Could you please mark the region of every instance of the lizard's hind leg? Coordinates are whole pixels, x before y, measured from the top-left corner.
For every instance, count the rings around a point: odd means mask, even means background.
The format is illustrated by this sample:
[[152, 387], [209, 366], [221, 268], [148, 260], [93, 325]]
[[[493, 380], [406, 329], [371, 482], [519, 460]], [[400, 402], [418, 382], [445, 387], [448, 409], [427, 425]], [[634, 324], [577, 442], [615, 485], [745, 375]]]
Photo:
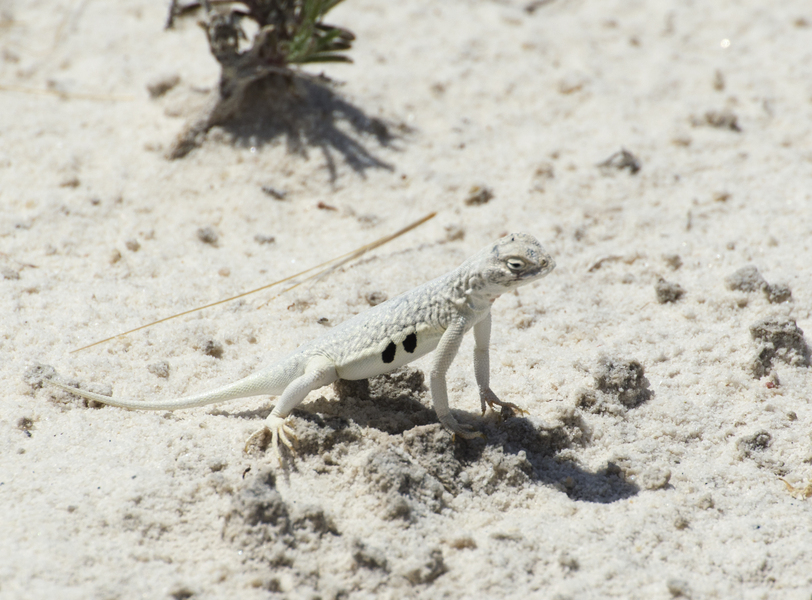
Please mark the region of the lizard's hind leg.
[[293, 454], [294, 450], [291, 439], [296, 440], [292, 427], [287, 422], [291, 411], [302, 403], [309, 392], [330, 384], [336, 381], [338, 377], [334, 363], [325, 357], [320, 356], [310, 359], [306, 366], [304, 374], [291, 381], [285, 389], [272, 412], [267, 418], [265, 427], [253, 434], [246, 442], [246, 450], [257, 437], [270, 433], [272, 447], [281, 465], [282, 461], [279, 446], [280, 440]]

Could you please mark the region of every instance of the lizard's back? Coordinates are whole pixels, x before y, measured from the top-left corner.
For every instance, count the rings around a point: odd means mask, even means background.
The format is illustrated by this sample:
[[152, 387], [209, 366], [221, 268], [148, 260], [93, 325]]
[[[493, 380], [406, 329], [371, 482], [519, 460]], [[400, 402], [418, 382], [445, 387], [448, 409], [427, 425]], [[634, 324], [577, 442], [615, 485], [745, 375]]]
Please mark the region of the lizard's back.
[[363, 379], [387, 372], [414, 360], [435, 349], [455, 310], [451, 296], [453, 291], [447, 274], [400, 295], [355, 316], [341, 323], [324, 336], [303, 346], [300, 352], [308, 356], [322, 355], [333, 361], [340, 378], [351, 380]]

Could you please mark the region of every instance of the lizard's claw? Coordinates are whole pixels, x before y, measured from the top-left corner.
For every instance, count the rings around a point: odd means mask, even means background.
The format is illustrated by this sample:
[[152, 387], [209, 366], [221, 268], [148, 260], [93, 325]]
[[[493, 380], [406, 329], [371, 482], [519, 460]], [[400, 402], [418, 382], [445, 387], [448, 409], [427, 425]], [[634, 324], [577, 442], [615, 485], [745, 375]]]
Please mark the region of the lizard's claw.
[[457, 435], [465, 439], [471, 439], [480, 438], [485, 439], [486, 437], [484, 433], [480, 431], [469, 430], [464, 431], [460, 431], [452, 432], [452, 441], [456, 441]]
[[502, 408], [502, 414], [504, 414], [504, 409], [508, 409], [517, 414], [528, 414], [528, 411], [512, 403], [500, 401], [492, 390], [488, 389], [480, 394], [481, 399], [482, 413], [484, 415], [486, 411], [486, 407], [490, 407], [494, 411], [494, 405], [498, 406]]
[[464, 439], [485, 438], [485, 436], [481, 431], [477, 430], [470, 426], [460, 424], [455, 420], [452, 422], [444, 422], [443, 425], [452, 432], [452, 440], [456, 442], [456, 436], [458, 435]]
[[271, 423], [270, 428], [273, 435], [273, 442], [274, 448], [278, 453], [278, 441], [281, 440], [291, 453], [295, 453], [293, 442], [298, 442], [298, 438], [296, 436], [292, 427], [286, 423], [286, 419], [279, 417], [274, 417], [278, 422]]
[[259, 438], [264, 438], [266, 435], [271, 433], [267, 427], [263, 427], [265, 428], [260, 429], [255, 432], [246, 440], [244, 448], [244, 452], [247, 453], [250, 451], [251, 446], [259, 442]]
[[267, 419], [267, 425], [250, 436], [245, 445], [245, 451], [248, 452], [249, 448], [256, 439], [270, 434], [271, 438], [271, 447], [279, 462], [280, 466], [284, 466], [282, 455], [280, 451], [279, 444], [280, 440], [293, 455], [295, 453], [293, 442], [298, 441], [292, 427], [286, 422], [287, 418], [271, 415]]

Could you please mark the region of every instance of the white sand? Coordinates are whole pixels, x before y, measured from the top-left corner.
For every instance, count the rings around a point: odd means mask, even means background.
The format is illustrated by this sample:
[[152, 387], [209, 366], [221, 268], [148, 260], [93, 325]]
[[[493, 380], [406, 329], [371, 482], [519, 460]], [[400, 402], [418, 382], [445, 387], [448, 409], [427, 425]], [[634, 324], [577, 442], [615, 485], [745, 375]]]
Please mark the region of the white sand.
[[[396, 2], [348, 0], [329, 19], [355, 31], [354, 65], [325, 66], [347, 101], [400, 136], [389, 148], [341, 123], [339, 127], [377, 159], [393, 167], [354, 170], [335, 147], [336, 180], [332, 184], [322, 150], [310, 145], [307, 158], [287, 152], [285, 140], [211, 141], [178, 162], [162, 155], [220, 72], [193, 17], [164, 33], [164, 2], [28, 2], [0, 1], [0, 85], [102, 96], [96, 100], [0, 90], [0, 442], [0, 598], [267, 598], [410, 598], [808, 598], [812, 587], [812, 499], [793, 497], [779, 476], [801, 489], [812, 478], [811, 369], [776, 360], [773, 378], [753, 378], [751, 324], [768, 317], [791, 316], [812, 342], [810, 243], [812, 232], [812, 9], [807, 1], [706, 3], [556, 1], [528, 15], [524, 1]], [[22, 377], [36, 363], [51, 365], [64, 377], [123, 396], [166, 399], [231, 382], [325, 331], [320, 318], [335, 324], [366, 308], [370, 291], [394, 295], [456, 266], [466, 256], [508, 231], [527, 231], [542, 240], [559, 264], [551, 276], [495, 303], [491, 383], [498, 394], [530, 411], [525, 420], [480, 418], [467, 340], [448, 378], [454, 409], [489, 434], [488, 443], [452, 444], [435, 423], [390, 435], [367, 421], [370, 403], [337, 402], [334, 389], [312, 394], [295, 420], [305, 446], [294, 470], [269, 487], [260, 477], [278, 470], [268, 454], [244, 455], [243, 444], [269, 411], [267, 397], [169, 414], [97, 409], [50, 389], [33, 390]], [[269, 302], [267, 292], [72, 355], [69, 350], [146, 322], [267, 283], [385, 235], [435, 209], [435, 220], [316, 285]], [[600, 356], [641, 361], [654, 396], [636, 408], [625, 408], [611, 395], [599, 399], [599, 411], [575, 406], [584, 389], [592, 389]], [[753, 263], [769, 283], [787, 282], [793, 300], [772, 305], [763, 293], [728, 290], [723, 278]], [[623, 146], [640, 159], [639, 174], [596, 167]], [[741, 131], [691, 124], [725, 108], [735, 113]], [[686, 289], [677, 303], [658, 304], [653, 287], [660, 276]], [[161, 99], [149, 99], [146, 84], [173, 72], [182, 82]], [[481, 207], [463, 203], [472, 185], [488, 185], [496, 197]], [[197, 239], [202, 226], [220, 234], [216, 248]], [[249, 511], [261, 509], [272, 523], [251, 525]], [[265, 184], [288, 192], [283, 202], [261, 192]], [[203, 353], [210, 339], [224, 347], [219, 359]], [[147, 368], [161, 360], [170, 365], [167, 379]], [[383, 419], [412, 418], [378, 405]], [[671, 268], [664, 255], [679, 255], [683, 266]], [[256, 234], [276, 237], [272, 244], [258, 244]], [[447, 242], [449, 227], [465, 237]]]

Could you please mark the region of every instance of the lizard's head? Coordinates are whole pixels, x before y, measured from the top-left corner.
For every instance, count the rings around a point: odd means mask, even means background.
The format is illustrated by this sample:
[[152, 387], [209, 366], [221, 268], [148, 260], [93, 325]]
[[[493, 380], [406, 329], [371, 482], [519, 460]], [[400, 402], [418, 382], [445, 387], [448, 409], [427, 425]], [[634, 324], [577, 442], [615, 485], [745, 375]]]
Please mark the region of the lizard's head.
[[554, 269], [556, 263], [533, 236], [522, 233], [513, 233], [502, 238], [484, 251], [480, 268], [486, 287], [495, 287], [499, 294], [533, 281], [546, 275]]

